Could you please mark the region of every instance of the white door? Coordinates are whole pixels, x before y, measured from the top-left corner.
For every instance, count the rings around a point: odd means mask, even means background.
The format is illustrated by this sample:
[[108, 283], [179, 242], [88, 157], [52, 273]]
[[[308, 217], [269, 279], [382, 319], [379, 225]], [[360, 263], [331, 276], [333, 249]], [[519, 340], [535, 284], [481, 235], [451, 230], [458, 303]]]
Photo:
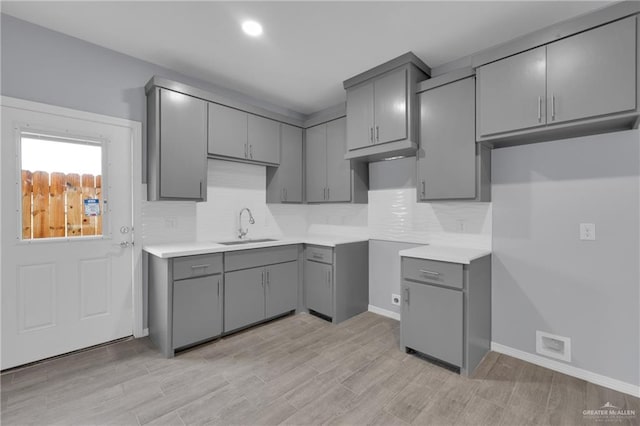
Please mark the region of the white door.
[[32, 103], [12, 105], [3, 98], [1, 151], [2, 225], [1, 241], [2, 348], [1, 368], [5, 369], [132, 335], [133, 321], [133, 250], [132, 143], [134, 128], [102, 121], [87, 113], [69, 114], [69, 110], [50, 108], [31, 108]]

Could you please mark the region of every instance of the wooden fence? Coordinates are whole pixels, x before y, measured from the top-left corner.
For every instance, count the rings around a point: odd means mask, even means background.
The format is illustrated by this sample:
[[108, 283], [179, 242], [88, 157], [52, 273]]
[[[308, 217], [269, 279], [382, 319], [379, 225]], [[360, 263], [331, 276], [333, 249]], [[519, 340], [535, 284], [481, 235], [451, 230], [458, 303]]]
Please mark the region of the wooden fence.
[[96, 216], [84, 216], [84, 199], [99, 199], [102, 208], [102, 184], [101, 175], [96, 176], [89, 174], [67, 174], [55, 172], [50, 173], [39, 171], [32, 172], [22, 169], [22, 239], [25, 240], [54, 237], [76, 237], [102, 234], [102, 215]]

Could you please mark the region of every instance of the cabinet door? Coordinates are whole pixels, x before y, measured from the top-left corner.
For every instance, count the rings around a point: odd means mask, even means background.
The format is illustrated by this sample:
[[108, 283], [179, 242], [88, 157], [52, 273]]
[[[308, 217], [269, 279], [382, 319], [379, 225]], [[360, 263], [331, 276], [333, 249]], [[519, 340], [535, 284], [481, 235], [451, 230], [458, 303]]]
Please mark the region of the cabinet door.
[[247, 113], [231, 108], [213, 103], [209, 103], [208, 144], [208, 150], [209, 154], [224, 156], [243, 159], [247, 157]]
[[323, 264], [305, 259], [304, 268], [304, 277], [305, 303], [307, 308], [327, 316], [333, 317], [333, 306], [332, 302], [333, 288], [332, 265]]
[[306, 171], [306, 197], [308, 202], [324, 202], [326, 197], [327, 177], [327, 133], [326, 135], [327, 126], [323, 124], [306, 129], [306, 153], [305, 157]]
[[344, 159], [346, 151], [346, 117], [327, 123], [327, 140], [326, 144], [327, 148], [327, 201], [336, 202], [351, 201], [350, 168], [350, 161]]
[[278, 167], [267, 167], [267, 202], [271, 203], [288, 202], [302, 202], [302, 172], [303, 168], [302, 129], [297, 127], [281, 124], [281, 142], [280, 163]]
[[261, 267], [225, 273], [224, 292], [224, 319], [224, 328], [225, 332], [237, 329], [260, 321], [265, 318], [264, 292], [265, 268]]
[[420, 200], [475, 198], [476, 194], [476, 153], [475, 130], [475, 78], [466, 78], [419, 94], [421, 120], [420, 125], [420, 148], [417, 155], [418, 187]]
[[546, 123], [545, 114], [546, 72], [546, 49], [544, 46], [480, 67], [477, 72], [479, 121], [479, 132], [482, 136], [542, 126]]
[[352, 88], [347, 91], [347, 137], [348, 149], [352, 150], [368, 146], [374, 143], [374, 92], [373, 83], [370, 83]]
[[297, 309], [298, 293], [298, 261], [283, 263], [266, 267], [266, 296], [265, 303], [266, 317], [268, 318]]
[[404, 68], [390, 73], [374, 81], [374, 112], [375, 120], [374, 139], [375, 143], [383, 143], [406, 139], [408, 122], [407, 117], [408, 110], [407, 87], [407, 72]]
[[251, 114], [248, 114], [248, 158], [257, 161], [274, 164], [280, 164], [280, 124], [279, 122]]
[[207, 139], [206, 132], [207, 106], [204, 101], [190, 96], [164, 89], [160, 89], [160, 197], [169, 198], [196, 199], [205, 199], [206, 193], [206, 149]]
[[402, 287], [403, 304], [401, 314], [401, 329], [404, 345], [421, 352], [456, 366], [462, 366], [463, 324], [463, 293], [458, 290], [447, 289], [430, 285], [415, 283], [403, 280]]
[[218, 336], [222, 333], [221, 274], [174, 281], [173, 286], [173, 348], [179, 348]]
[[632, 110], [636, 108], [636, 59], [636, 16], [607, 25], [547, 45], [547, 94], [548, 104], [547, 115], [549, 124]]

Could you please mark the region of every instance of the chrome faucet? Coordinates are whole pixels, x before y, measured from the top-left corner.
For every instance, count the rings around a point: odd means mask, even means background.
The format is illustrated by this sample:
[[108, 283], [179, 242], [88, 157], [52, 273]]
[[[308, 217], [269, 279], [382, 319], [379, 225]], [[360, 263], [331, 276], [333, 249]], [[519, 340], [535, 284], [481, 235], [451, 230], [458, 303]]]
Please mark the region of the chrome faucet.
[[248, 208], [244, 208], [240, 211], [239, 216], [239, 224], [238, 237], [239, 239], [243, 239], [247, 234], [249, 230], [248, 226], [245, 231], [244, 229], [243, 231], [242, 222], [242, 216], [245, 210], [246, 211], [247, 211], [249, 215], [249, 224], [254, 224], [255, 222], [254, 217], [253, 217], [250, 209]]

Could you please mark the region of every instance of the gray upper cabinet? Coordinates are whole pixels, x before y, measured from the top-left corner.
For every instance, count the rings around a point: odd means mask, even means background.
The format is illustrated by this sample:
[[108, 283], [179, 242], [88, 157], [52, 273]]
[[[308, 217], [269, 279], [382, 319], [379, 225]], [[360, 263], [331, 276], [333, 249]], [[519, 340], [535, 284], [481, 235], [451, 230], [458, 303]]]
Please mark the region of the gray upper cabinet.
[[374, 115], [375, 119], [374, 138], [374, 143], [384, 143], [407, 139], [408, 113], [407, 100], [407, 70], [403, 68], [385, 75], [374, 81]]
[[250, 160], [258, 161], [263, 163], [280, 164], [280, 123], [276, 121], [261, 117], [252, 114], [248, 114], [248, 152]]
[[431, 69], [412, 53], [410, 52], [347, 80], [342, 83], [347, 92], [347, 151], [344, 158], [374, 161], [400, 155], [414, 155], [417, 147], [417, 128], [418, 124], [416, 90], [416, 84], [429, 76]]
[[348, 150], [353, 150], [364, 147], [369, 146], [374, 143], [374, 131], [373, 127], [374, 119], [374, 87], [373, 83], [368, 83], [353, 88], [347, 91], [347, 132]]
[[557, 123], [634, 110], [636, 106], [636, 64], [636, 18], [632, 17], [607, 25], [547, 45], [547, 89], [548, 103], [547, 115], [549, 123]]
[[546, 124], [544, 106], [546, 79], [546, 47], [540, 47], [482, 67], [478, 69], [479, 117], [479, 132], [482, 136], [539, 126]]
[[281, 124], [280, 137], [280, 165], [277, 167], [267, 167], [267, 203], [274, 203], [289, 202], [298, 203], [303, 201], [302, 185], [303, 171], [303, 132], [302, 128]]
[[305, 153], [306, 175], [306, 198], [308, 202], [322, 202], [326, 201], [327, 174], [327, 155], [326, 132], [326, 125], [323, 124], [306, 129], [306, 148]]
[[189, 200], [202, 201], [206, 200], [206, 184], [207, 168], [206, 155], [207, 121], [206, 102], [184, 94], [152, 86], [147, 92], [148, 136], [148, 200]]
[[[420, 128], [420, 147], [417, 154], [417, 170], [418, 200], [423, 201], [463, 199], [469, 200], [490, 201], [489, 167], [490, 153], [487, 148], [477, 145], [475, 141], [475, 79], [472, 75], [465, 78], [433, 87], [419, 94], [421, 119]], [[433, 85], [438, 78], [423, 83]]]
[[216, 158], [235, 160], [273, 165], [280, 164], [280, 122], [265, 118], [236, 109], [214, 103], [209, 103], [208, 122], [208, 154]]
[[607, 24], [483, 66], [478, 68], [477, 101], [477, 141], [493, 141], [494, 146], [580, 136], [589, 134], [633, 128], [636, 124], [638, 116], [639, 77], [637, 64], [638, 52], [637, 18], [634, 16]]
[[228, 157], [234, 157], [245, 158], [247, 150], [247, 115], [245, 112], [214, 103], [208, 103], [208, 153]]
[[346, 119], [342, 118], [330, 122], [326, 124], [327, 180], [327, 195], [326, 200], [332, 202], [347, 202], [351, 200], [351, 194], [350, 175], [351, 169], [350, 161], [344, 159], [346, 148]]

